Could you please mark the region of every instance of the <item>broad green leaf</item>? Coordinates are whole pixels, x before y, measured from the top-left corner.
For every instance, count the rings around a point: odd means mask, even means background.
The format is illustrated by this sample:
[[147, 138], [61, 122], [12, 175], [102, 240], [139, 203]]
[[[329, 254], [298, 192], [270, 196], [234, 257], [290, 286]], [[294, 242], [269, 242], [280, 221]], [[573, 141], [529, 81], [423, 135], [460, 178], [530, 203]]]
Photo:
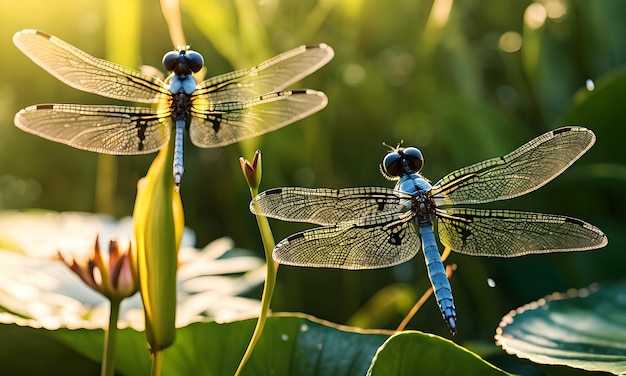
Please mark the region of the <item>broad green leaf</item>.
[[564, 294], [557, 293], [521, 307], [504, 317], [496, 333], [496, 341], [509, 353], [539, 363], [553, 365], [563, 365], [593, 371], [602, 371], [617, 374], [626, 374], [626, 283], [569, 291]]
[[[364, 375], [377, 349], [389, 337], [389, 332], [358, 329], [338, 326], [303, 315], [269, 317], [264, 332], [244, 371], [243, 375]], [[52, 374], [97, 374], [102, 350], [103, 330], [71, 329], [48, 330], [7, 324], [0, 326], [0, 369], [11, 374], [29, 375]], [[232, 375], [242, 357], [255, 325], [256, 318], [224, 324], [209, 322], [195, 323], [177, 330], [175, 344], [164, 352], [163, 376], [174, 375]], [[150, 362], [144, 334], [131, 329], [122, 329], [118, 334], [116, 357], [117, 373], [121, 375], [147, 375], [150, 371]], [[75, 368], [81, 371], [77, 373], [66, 373]], [[30, 360], [39, 359], [38, 363]]]
[[440, 376], [451, 375], [478, 376], [501, 375], [509, 375], [483, 360], [477, 355], [447, 339], [415, 331], [405, 331], [397, 334], [389, 338], [379, 349], [367, 374], [369, 376], [434, 375]]
[[[284, 316], [280, 315], [269, 317], [262, 336], [244, 370], [243, 375], [310, 375], [364, 375], [377, 349], [391, 333], [337, 326], [305, 315], [296, 315]], [[178, 330], [176, 344], [165, 352], [164, 371], [163, 375], [198, 374], [205, 375], [232, 375], [236, 368], [243, 354], [254, 329], [255, 318], [226, 324], [206, 323], [193, 324]]]
[[[74, 349], [50, 335], [51, 331], [22, 326], [15, 324], [2, 324], [0, 328], [0, 375], [20, 375], [25, 376], [34, 375], [66, 375], [70, 376], [97, 375], [100, 369], [100, 363], [80, 354]], [[100, 331], [100, 342], [102, 342], [102, 331]]]
[[[355, 376], [365, 375], [370, 367], [371, 375], [435, 374], [439, 376], [452, 375], [501, 375], [505, 374], [482, 360], [476, 355], [448, 340], [417, 332], [403, 332], [388, 339], [391, 331], [364, 330], [332, 324], [309, 316], [296, 314], [284, 315], [279, 314], [269, 318], [262, 336], [244, 370], [243, 375]], [[103, 330], [69, 329], [48, 330], [12, 325], [0, 325], [1, 369], [13, 371], [20, 375], [65, 374], [76, 365], [85, 374], [96, 374], [101, 356]], [[224, 324], [209, 322], [195, 323], [177, 330], [175, 343], [164, 352], [163, 375], [232, 375], [241, 359], [254, 328], [255, 318]], [[149, 375], [150, 362], [144, 334], [131, 329], [123, 329], [119, 331], [116, 355], [117, 375]], [[30, 359], [40, 359], [38, 364], [33, 363]]]

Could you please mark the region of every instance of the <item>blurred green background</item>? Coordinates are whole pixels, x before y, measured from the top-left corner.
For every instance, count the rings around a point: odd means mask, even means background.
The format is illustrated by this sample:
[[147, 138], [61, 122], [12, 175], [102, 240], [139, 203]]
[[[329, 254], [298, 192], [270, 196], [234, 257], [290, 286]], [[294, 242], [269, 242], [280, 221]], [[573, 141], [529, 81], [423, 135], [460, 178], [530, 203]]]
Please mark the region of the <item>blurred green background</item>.
[[[506, 153], [543, 132], [568, 124], [583, 124], [597, 133], [597, 143], [583, 158], [552, 183], [529, 196], [495, 206], [565, 214], [585, 219], [603, 229], [610, 239], [608, 248], [584, 253], [534, 256], [503, 260], [452, 255], [449, 260], [459, 266], [451, 281], [458, 308], [458, 342], [490, 344], [500, 318], [512, 309], [550, 293], [623, 278], [626, 257], [623, 251], [626, 171], [624, 150], [626, 81], [626, 3], [618, 0], [473, 1], [361, 0], [181, 0], [182, 13], [187, 42], [204, 56], [208, 77], [253, 65], [300, 44], [326, 42], [335, 49], [336, 57], [323, 69], [294, 86], [322, 90], [330, 97], [327, 109], [284, 129], [243, 143], [218, 149], [196, 149], [187, 139], [182, 193], [187, 225], [196, 232], [199, 247], [220, 236], [232, 236], [238, 246], [263, 252], [254, 217], [248, 211], [249, 194], [237, 157], [251, 158], [258, 147], [263, 155], [262, 189], [287, 185], [314, 187], [393, 186], [381, 176], [377, 167], [387, 150], [381, 143], [413, 145], [420, 148], [427, 159], [423, 173], [434, 182], [453, 169]], [[144, 175], [154, 155], [114, 158], [116, 172], [97, 176], [98, 156], [38, 138], [13, 127], [13, 116], [20, 108], [39, 103], [112, 103], [116, 102], [69, 88], [27, 59], [11, 42], [12, 35], [22, 28], [36, 28], [57, 36], [91, 54], [136, 68], [143, 63], [161, 68], [161, 57], [173, 47], [157, 0], [110, 1], [22, 0], [16, 2], [0, 2], [0, 205], [2, 209], [46, 208], [61, 211], [105, 211], [118, 217], [131, 215], [137, 180]], [[421, 254], [416, 259], [393, 268], [358, 272], [281, 267], [272, 308], [276, 311], [301, 311], [339, 323], [393, 329], [428, 284]], [[449, 336], [433, 300], [429, 300], [408, 327]], [[276, 241], [308, 226], [271, 221]], [[109, 186], [114, 187], [113, 201], [97, 197], [97, 190]], [[488, 277], [496, 283], [489, 288]]]

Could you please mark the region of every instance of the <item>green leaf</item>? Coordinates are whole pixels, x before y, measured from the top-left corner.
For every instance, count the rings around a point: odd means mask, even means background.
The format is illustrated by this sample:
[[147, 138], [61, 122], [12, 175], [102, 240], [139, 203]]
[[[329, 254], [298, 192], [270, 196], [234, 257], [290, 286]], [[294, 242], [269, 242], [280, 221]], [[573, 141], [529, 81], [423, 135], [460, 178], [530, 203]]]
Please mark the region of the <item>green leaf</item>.
[[601, 371], [622, 374], [626, 373], [626, 282], [615, 285], [568, 291], [564, 294], [557, 293], [521, 307], [504, 317], [496, 334], [497, 343], [509, 353], [539, 363], [553, 365], [563, 365], [593, 371]]
[[[364, 375], [377, 349], [389, 336], [390, 332], [363, 330], [335, 325], [303, 315], [278, 316], [269, 317], [262, 336], [244, 370], [243, 375]], [[73, 329], [50, 330], [7, 324], [0, 326], [0, 357], [2, 373], [26, 375], [55, 374], [67, 374], [74, 375], [97, 374], [102, 350], [103, 330]], [[229, 323], [201, 322], [177, 329], [175, 343], [164, 352], [163, 375], [232, 375], [242, 357], [255, 325], [256, 318]], [[116, 347], [116, 372], [121, 375], [144, 375], [150, 372], [149, 354], [144, 334], [131, 329], [121, 329], [118, 334], [118, 343]], [[36, 357], [39, 362], [31, 362]]]
[[[505, 374], [482, 360], [476, 355], [448, 340], [417, 332], [404, 332], [390, 338], [391, 331], [365, 330], [332, 324], [306, 315], [293, 314], [285, 315], [277, 314], [268, 318], [264, 332], [244, 370], [243, 375], [355, 376], [367, 374], [369, 366], [371, 375], [435, 374], [439, 376], [452, 375], [501, 375]], [[0, 326], [0, 359], [3, 371], [23, 375], [56, 374], [97, 374], [102, 350], [103, 330], [71, 329], [46, 330], [8, 324]], [[178, 375], [232, 375], [242, 357], [255, 325], [256, 319], [249, 319], [230, 323], [198, 322], [176, 330], [176, 342], [164, 352], [163, 376]], [[116, 372], [120, 375], [143, 375], [150, 373], [150, 360], [144, 334], [131, 329], [121, 329], [118, 334], [116, 357]], [[67, 373], [78, 367], [78, 373]]]
[[[118, 374], [129, 375], [145, 375], [149, 374], [151, 367], [151, 363], [145, 336], [144, 332], [139, 332], [130, 328], [118, 329], [117, 338], [117, 343], [115, 347], [115, 363]], [[78, 353], [91, 359], [99, 365], [101, 361], [104, 341], [104, 331], [101, 329], [76, 329], [72, 330], [64, 328], [52, 331], [47, 331], [48, 336], [57, 340], [72, 348]], [[58, 368], [58, 372], [67, 369], [67, 364], [73, 364], [74, 358], [66, 360], [64, 367]], [[54, 374], [53, 371], [47, 374]]]
[[443, 376], [448, 375], [461, 375], [470, 376], [509, 375], [483, 360], [477, 355], [449, 340], [437, 336], [415, 331], [405, 331], [397, 334], [389, 338], [379, 349], [367, 374], [369, 376], [431, 375]]
[[[308, 376], [321, 375], [364, 375], [377, 349], [389, 336], [389, 332], [376, 331], [337, 326], [305, 315], [276, 315], [268, 318], [263, 334], [244, 370], [243, 375], [303, 375]], [[197, 374], [206, 375], [232, 375], [241, 359], [252, 333], [256, 319], [251, 319], [225, 324], [209, 323], [205, 322], [190, 325], [177, 331], [176, 344], [165, 352], [164, 370], [163, 375]]]
[[50, 335], [51, 331], [12, 324], [2, 324], [0, 330], [0, 374], [7, 375], [67, 375], [71, 376], [92, 375], [98, 375], [100, 368], [100, 362], [95, 362], [87, 357], [80, 354], [74, 349]]

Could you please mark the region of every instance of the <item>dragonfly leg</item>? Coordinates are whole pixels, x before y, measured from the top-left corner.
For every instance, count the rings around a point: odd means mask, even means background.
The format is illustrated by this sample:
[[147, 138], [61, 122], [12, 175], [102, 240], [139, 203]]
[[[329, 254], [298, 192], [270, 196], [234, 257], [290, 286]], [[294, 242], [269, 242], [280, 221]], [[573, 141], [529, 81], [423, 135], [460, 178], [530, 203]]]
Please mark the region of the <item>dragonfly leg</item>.
[[420, 235], [422, 239], [424, 255], [431, 284], [440, 310], [452, 334], [456, 334], [456, 312], [450, 283], [445, 272], [445, 268], [438, 250], [435, 239], [432, 226], [424, 226], [420, 228]]

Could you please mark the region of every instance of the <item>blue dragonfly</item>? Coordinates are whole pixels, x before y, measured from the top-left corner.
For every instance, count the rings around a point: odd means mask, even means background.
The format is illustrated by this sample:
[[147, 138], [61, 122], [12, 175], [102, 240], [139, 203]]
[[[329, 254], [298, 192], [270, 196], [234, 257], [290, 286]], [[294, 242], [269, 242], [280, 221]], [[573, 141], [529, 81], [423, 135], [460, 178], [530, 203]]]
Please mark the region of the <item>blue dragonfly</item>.
[[15, 114], [14, 124], [24, 131], [83, 150], [116, 155], [131, 155], [152, 153], [164, 147], [169, 141], [172, 134], [171, 118], [173, 124], [175, 141], [174, 178], [176, 185], [180, 184], [183, 173], [183, 133], [187, 128], [192, 143], [199, 147], [206, 148], [223, 146], [275, 130], [315, 113], [326, 106], [327, 98], [322, 92], [306, 89], [281, 91], [290, 85], [314, 72], [331, 60], [335, 52], [326, 44], [304, 45], [276, 56], [250, 69], [239, 70], [210, 78], [198, 84], [194, 76], [204, 65], [203, 57], [188, 46], [164, 54], [163, 65], [171, 75], [164, 80], [90, 55], [56, 37], [37, 30], [26, 29], [16, 33], [13, 38], [15, 45], [32, 60], [64, 83], [76, 89], [110, 98], [134, 102], [156, 104], [155, 108], [106, 105], [53, 104], [32, 105]]
[[603, 247], [608, 241], [604, 233], [596, 227], [579, 219], [558, 215], [518, 211], [455, 207], [459, 205], [478, 204], [514, 198], [536, 190], [559, 175], [586, 152], [595, 142], [595, 133], [583, 127], [569, 126], [548, 132], [528, 142], [507, 155], [483, 161], [449, 173], [433, 185], [420, 174], [424, 161], [421, 151], [414, 147], [395, 147], [385, 156], [380, 169], [386, 178], [397, 181], [395, 188], [369, 187], [338, 189], [287, 187], [266, 190], [254, 198], [250, 205], [252, 213], [282, 220], [318, 224], [322, 226], [294, 234], [279, 242], [273, 251], [273, 258], [279, 263], [293, 266], [338, 268], [355, 270], [389, 267], [413, 258], [422, 246], [429, 277], [442, 315], [452, 333], [456, 333], [456, 312], [451, 288], [438, 249], [434, 232], [435, 227], [442, 244], [459, 253], [475, 256], [509, 257], [554, 252], [582, 251]]

